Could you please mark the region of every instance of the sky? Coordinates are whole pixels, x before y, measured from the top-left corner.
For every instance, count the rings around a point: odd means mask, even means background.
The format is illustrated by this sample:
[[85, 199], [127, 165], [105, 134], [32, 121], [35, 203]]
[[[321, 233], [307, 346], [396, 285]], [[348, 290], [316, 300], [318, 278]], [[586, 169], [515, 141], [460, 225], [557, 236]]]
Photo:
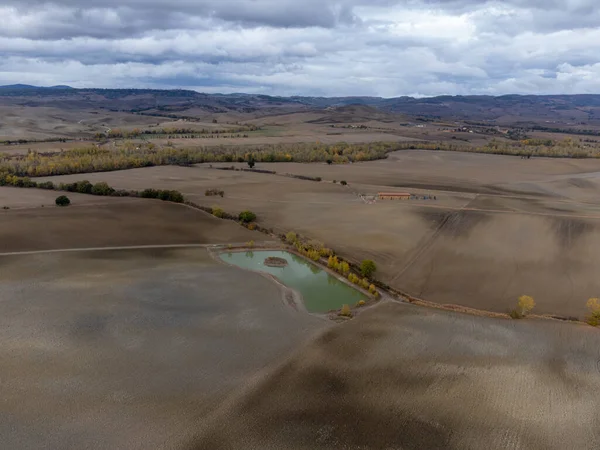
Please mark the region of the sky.
[[358, 95], [391, 97], [402, 96], [600, 93], [600, 1], [594, 0], [185, 0], [0, 0], [0, 84], [22, 83], [46, 86], [64, 84], [76, 87], [133, 88], [180, 88], [212, 93], [246, 92], [273, 95], [343, 96]]

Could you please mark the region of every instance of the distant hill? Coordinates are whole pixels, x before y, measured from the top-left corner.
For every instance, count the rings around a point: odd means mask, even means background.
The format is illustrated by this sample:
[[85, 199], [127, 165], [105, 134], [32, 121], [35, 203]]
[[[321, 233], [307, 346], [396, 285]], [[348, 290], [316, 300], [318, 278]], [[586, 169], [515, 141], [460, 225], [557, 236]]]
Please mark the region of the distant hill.
[[426, 98], [399, 97], [393, 98], [349, 96], [351, 97], [317, 97], [301, 96], [285, 97], [238, 93], [234, 94], [207, 94], [189, 90], [119, 89], [77, 89], [67, 86], [38, 87], [22, 84], [0, 86], [0, 105], [51, 106], [73, 109], [90, 108], [185, 117], [187, 112], [191, 115], [234, 112], [261, 115], [274, 114], [283, 111], [289, 112], [355, 105], [373, 107], [387, 113], [399, 113], [426, 119], [449, 119], [479, 121], [491, 124], [544, 124], [550, 127], [554, 124], [569, 125], [600, 125], [600, 95], [507, 95], [495, 97], [491, 96], [442, 96]]
[[58, 89], [76, 89], [66, 85], [59, 85], [47, 87], [42, 87], [24, 84], [14, 84], [12, 85], [0, 85], [0, 90], [8, 91], [29, 90], [37, 90]]

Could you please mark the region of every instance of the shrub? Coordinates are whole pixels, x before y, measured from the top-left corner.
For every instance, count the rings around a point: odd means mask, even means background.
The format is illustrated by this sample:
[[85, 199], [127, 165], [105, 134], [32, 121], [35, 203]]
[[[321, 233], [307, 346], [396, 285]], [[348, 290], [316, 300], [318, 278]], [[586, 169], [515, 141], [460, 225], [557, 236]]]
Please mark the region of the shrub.
[[223, 218], [225, 213], [224, 214], [224, 210], [218, 207], [213, 207], [212, 209], [212, 213], [215, 217], [219, 218]]
[[116, 190], [111, 187], [105, 182], [100, 182], [95, 184], [94, 184], [92, 188], [91, 189], [91, 193], [94, 195], [106, 196], [110, 196], [114, 194]]
[[512, 319], [522, 319], [524, 316], [516, 309], [514, 309], [510, 311], [509, 314]]
[[246, 243], [247, 247], [252, 248], [254, 247], [255, 243], [252, 239], [251, 242], [250, 240], [247, 244]]
[[339, 182], [341, 183], [339, 184], [346, 186], [347, 184], [348, 183], [344, 180], [343, 180]]
[[163, 190], [159, 190], [158, 193], [158, 199], [165, 201], [168, 201], [170, 197], [169, 191]]
[[84, 181], [80, 181], [75, 183], [75, 191], [79, 193], [88, 194], [92, 193], [92, 189], [93, 187], [92, 185], [89, 181], [85, 180]]
[[357, 304], [358, 307], [361, 307], [365, 305], [367, 303], [363, 300], [360, 300]]
[[184, 198], [182, 194], [178, 191], [174, 190], [162, 190], [164, 191], [159, 191], [158, 198], [164, 201], [168, 201], [178, 203], [182, 203], [184, 202]]
[[376, 272], [377, 268], [375, 263], [371, 260], [363, 260], [361, 264], [360, 269], [361, 273], [364, 277], [371, 278], [374, 273]]
[[153, 189], [145, 189], [140, 193], [140, 197], [145, 198], [158, 198], [159, 193], [157, 190]]
[[37, 187], [41, 189], [52, 190], [56, 189], [55, 188], [54, 184], [50, 181], [46, 181], [48, 182], [42, 182], [38, 183]]
[[256, 230], [257, 226], [255, 223], [249, 223], [247, 226], [248, 229], [252, 231]]
[[285, 237], [286, 238], [286, 242], [290, 244], [294, 244], [297, 240], [298, 238], [296, 233], [292, 231], [291, 231], [287, 233]]
[[145, 198], [157, 198], [164, 201], [169, 201], [179, 203], [183, 203], [184, 199], [183, 195], [179, 191], [173, 190], [164, 190], [146, 189], [140, 193], [140, 197]]
[[323, 257], [328, 257], [332, 255], [333, 253], [331, 249], [327, 248], [322, 248], [320, 251], [320, 255]]
[[207, 189], [205, 192], [205, 196], [219, 196], [224, 197], [224, 191], [215, 189]]
[[352, 317], [352, 313], [350, 309], [349, 305], [345, 304], [346, 305], [343, 305], [339, 313], [340, 316], [347, 317]]
[[183, 203], [184, 201], [184, 197], [182, 193], [178, 191], [174, 190], [170, 191], [170, 201], [178, 203]]
[[244, 223], [247, 223], [252, 222], [256, 220], [256, 215], [252, 212], [247, 210], [242, 212], [239, 215], [239, 220]]
[[307, 247], [313, 250], [320, 252], [324, 245], [322, 242], [312, 240], [307, 243]]
[[67, 206], [71, 203], [68, 197], [62, 195], [58, 197], [57, 197], [55, 201], [56, 205], [59, 206]]
[[58, 189], [62, 191], [75, 192], [76, 192], [77, 188], [77, 183], [61, 183]]

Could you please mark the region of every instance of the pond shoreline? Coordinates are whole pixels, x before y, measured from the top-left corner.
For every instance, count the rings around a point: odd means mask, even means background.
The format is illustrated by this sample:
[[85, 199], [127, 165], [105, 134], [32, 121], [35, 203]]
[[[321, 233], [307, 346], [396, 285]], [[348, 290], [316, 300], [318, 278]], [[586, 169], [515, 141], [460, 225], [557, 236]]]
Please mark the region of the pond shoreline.
[[[328, 270], [319, 264], [285, 248], [239, 248], [212, 247], [210, 252], [214, 259], [233, 267], [258, 273], [277, 283], [283, 290], [284, 303], [296, 310], [301, 309], [311, 314], [330, 319], [337, 319], [337, 312], [346, 304], [352, 308], [364, 299], [368, 302], [373, 296], [358, 288], [339, 275]], [[263, 256], [269, 258], [278, 257], [290, 259], [288, 267], [272, 267], [263, 262]], [[239, 254], [244, 252], [248, 259], [238, 256], [236, 262], [228, 261], [227, 255]], [[259, 257], [252, 261], [250, 252], [257, 253]]]

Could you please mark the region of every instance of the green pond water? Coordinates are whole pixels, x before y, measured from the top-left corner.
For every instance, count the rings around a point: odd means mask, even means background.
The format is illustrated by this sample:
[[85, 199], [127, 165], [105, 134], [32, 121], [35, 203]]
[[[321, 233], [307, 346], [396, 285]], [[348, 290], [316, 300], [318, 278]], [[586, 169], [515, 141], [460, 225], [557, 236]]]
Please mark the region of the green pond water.
[[[366, 296], [355, 289], [340, 281], [325, 271], [303, 259], [291, 253], [283, 251], [251, 251], [247, 252], [227, 252], [219, 255], [222, 260], [228, 263], [245, 269], [265, 272], [275, 276], [280, 281], [287, 286], [298, 291], [302, 295], [304, 304], [308, 311], [314, 313], [321, 313], [340, 308], [345, 304], [353, 305], [362, 299], [366, 300]], [[278, 257], [286, 259], [289, 264], [285, 267], [269, 267], [264, 264], [264, 260], [269, 257]]]

